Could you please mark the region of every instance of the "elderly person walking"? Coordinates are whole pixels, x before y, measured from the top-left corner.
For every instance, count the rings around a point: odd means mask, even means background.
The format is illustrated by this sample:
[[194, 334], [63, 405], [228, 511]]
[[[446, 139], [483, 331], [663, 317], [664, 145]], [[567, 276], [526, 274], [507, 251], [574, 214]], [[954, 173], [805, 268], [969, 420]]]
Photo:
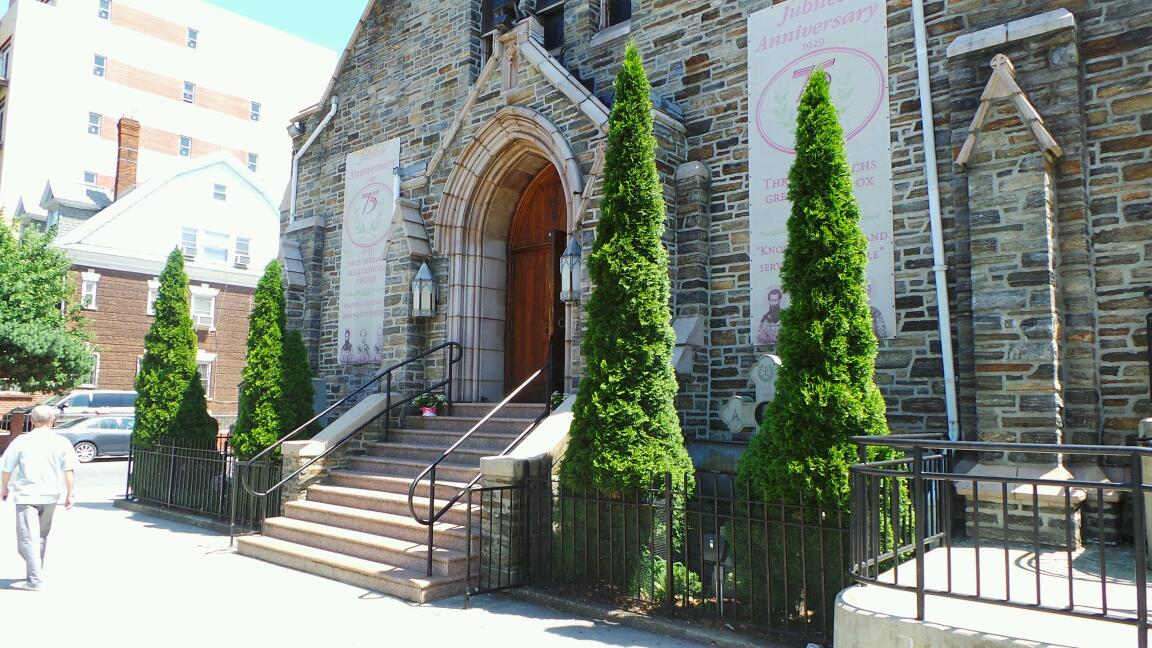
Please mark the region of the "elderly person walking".
[[0, 500], [6, 501], [12, 494], [16, 508], [18, 552], [27, 564], [27, 581], [13, 584], [14, 588], [35, 591], [41, 589], [43, 582], [42, 569], [48, 538], [57, 504], [63, 496], [65, 508], [72, 508], [74, 493], [74, 473], [78, 461], [70, 441], [50, 430], [55, 418], [55, 410], [47, 406], [36, 406], [31, 413], [33, 429], [13, 440], [0, 461], [2, 468], [0, 487]]

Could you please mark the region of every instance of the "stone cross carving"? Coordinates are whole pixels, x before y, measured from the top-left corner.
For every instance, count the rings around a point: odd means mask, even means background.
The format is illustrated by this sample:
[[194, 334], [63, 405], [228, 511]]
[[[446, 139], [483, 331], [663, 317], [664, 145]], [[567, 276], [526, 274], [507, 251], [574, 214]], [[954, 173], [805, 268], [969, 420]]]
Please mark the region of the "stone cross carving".
[[751, 371], [751, 379], [755, 386], [755, 399], [744, 396], [733, 396], [721, 409], [721, 417], [731, 433], [736, 434], [748, 428], [756, 428], [763, 419], [763, 408], [765, 404], [774, 400], [776, 383], [779, 370], [782, 365], [781, 360], [776, 355], [766, 354], [761, 356]]

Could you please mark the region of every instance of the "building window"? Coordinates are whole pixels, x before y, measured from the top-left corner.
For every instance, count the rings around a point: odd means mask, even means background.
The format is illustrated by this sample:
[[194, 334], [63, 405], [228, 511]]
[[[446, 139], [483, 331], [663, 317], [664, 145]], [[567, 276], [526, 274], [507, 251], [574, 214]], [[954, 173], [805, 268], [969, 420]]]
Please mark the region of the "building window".
[[155, 315], [155, 303], [158, 298], [159, 284], [158, 278], [148, 280], [148, 286], [146, 310], [146, 315]]
[[253, 121], [259, 121], [261, 114], [261, 104], [252, 100], [250, 108], [250, 119]]
[[185, 81], [183, 85], [183, 93], [182, 95], [183, 101], [191, 103], [195, 101], [195, 84], [191, 82]]
[[141, 373], [142, 365], [143, 356], [138, 356], [136, 360], [136, 365], [135, 376], [137, 376]]
[[93, 363], [91, 372], [82, 378], [79, 386], [83, 388], [95, 388], [98, 383], [100, 364], [100, 353], [92, 353], [92, 357]]
[[110, 18], [111, 4], [111, 0], [99, 0], [98, 17], [102, 19], [108, 20]]
[[83, 183], [89, 185], [96, 185], [98, 176], [96, 172], [90, 171], [83, 171]]
[[10, 41], [0, 48], [0, 79], [8, 80], [9, 76], [9, 69], [11, 46]]
[[198, 44], [198, 30], [191, 28], [187, 28], [187, 47], [192, 49], [196, 49]]
[[4, 100], [0, 100], [0, 144], [2, 144], [4, 139], [5, 131], [4, 125], [6, 113], [6, 103]]
[[250, 239], [245, 237], [237, 237], [236, 242], [234, 264], [237, 269], [246, 269], [251, 262], [250, 253]]
[[230, 239], [228, 234], [213, 232], [206, 232], [203, 248], [204, 256], [207, 261], [218, 263], [227, 263], [229, 256], [229, 243]]
[[206, 398], [210, 400], [211, 388], [212, 366], [214, 364], [210, 361], [202, 360], [198, 360], [197, 365], [200, 375], [200, 379]]
[[602, 4], [602, 14], [601, 28], [606, 28], [631, 20], [632, 4], [631, 0], [601, 0]]
[[88, 123], [87, 129], [88, 133], [99, 136], [101, 132], [102, 117], [99, 113], [89, 112]]
[[101, 276], [90, 268], [87, 272], [81, 273], [81, 305], [84, 309], [93, 310], [97, 309], [97, 292], [98, 286]]
[[214, 184], [213, 193], [213, 199], [221, 201], [225, 201], [227, 197], [226, 193], [227, 189], [226, 185], [220, 184]]
[[258, 154], [249, 152], [247, 155], [248, 159], [248, 167], [250, 171], [254, 173], [257, 172], [258, 164]]
[[107, 61], [106, 57], [95, 53], [94, 58], [93, 75], [100, 77], [104, 77], [106, 73]]
[[536, 7], [537, 18], [543, 28], [544, 34], [544, 47], [550, 51], [554, 51], [564, 46], [564, 0], [537, 0]]
[[191, 286], [191, 314], [195, 327], [214, 331], [214, 321], [215, 301], [219, 291], [210, 287], [206, 283], [199, 286]]
[[190, 157], [191, 155], [192, 140], [190, 137], [181, 135], [179, 139], [178, 155], [182, 157]]
[[46, 231], [58, 226], [61, 215], [59, 209], [54, 209], [49, 211], [46, 222], [45, 231]]
[[197, 230], [190, 228], [183, 228], [181, 238], [181, 248], [185, 258], [188, 261], [194, 261], [196, 256], [198, 243], [197, 242]]

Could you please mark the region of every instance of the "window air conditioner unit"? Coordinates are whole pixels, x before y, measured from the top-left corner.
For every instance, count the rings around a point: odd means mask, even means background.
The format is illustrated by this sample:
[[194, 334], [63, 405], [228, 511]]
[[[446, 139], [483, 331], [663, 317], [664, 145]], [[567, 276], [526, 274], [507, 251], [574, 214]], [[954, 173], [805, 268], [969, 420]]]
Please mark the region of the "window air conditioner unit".
[[200, 314], [196, 315], [193, 315], [193, 321], [196, 329], [211, 329], [213, 324], [211, 315], [205, 315]]
[[234, 267], [238, 269], [247, 269], [250, 263], [250, 256], [241, 254], [236, 254], [235, 258]]

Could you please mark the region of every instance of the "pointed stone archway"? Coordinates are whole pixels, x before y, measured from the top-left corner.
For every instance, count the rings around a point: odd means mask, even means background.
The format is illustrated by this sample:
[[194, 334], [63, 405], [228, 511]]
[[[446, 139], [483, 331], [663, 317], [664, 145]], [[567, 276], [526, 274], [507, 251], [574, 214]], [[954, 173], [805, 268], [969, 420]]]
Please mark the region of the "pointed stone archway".
[[[505, 327], [508, 293], [508, 239], [510, 226], [521, 197], [534, 178], [549, 165], [556, 169], [562, 187], [564, 230], [573, 231], [584, 186], [583, 177], [571, 146], [556, 125], [539, 113], [516, 105], [502, 108], [476, 134], [465, 147], [445, 183], [435, 225], [436, 239], [448, 262], [448, 293], [447, 338], [461, 343], [465, 354], [454, 391], [465, 401], [499, 400], [505, 395]], [[570, 376], [573, 309], [565, 309], [564, 376]]]

